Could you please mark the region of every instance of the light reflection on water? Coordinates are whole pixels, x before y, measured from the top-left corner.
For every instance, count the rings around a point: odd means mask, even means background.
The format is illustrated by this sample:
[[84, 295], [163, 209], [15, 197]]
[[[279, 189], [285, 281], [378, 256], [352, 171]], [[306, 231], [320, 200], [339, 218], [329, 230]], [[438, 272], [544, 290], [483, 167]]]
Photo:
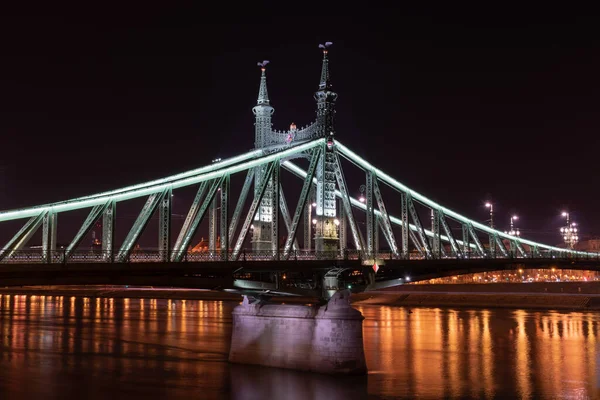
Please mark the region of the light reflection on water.
[[344, 378], [274, 369], [227, 364], [231, 333], [231, 311], [238, 303], [231, 302], [192, 300], [87, 298], [59, 296], [29, 296], [0, 294], [0, 398], [15, 399], [173, 398], [224, 399], [274, 399], [461, 398], [596, 398], [600, 396], [597, 359], [599, 315], [589, 312], [570, 312], [507, 310], [481, 310], [369, 306], [357, 307], [366, 318], [363, 327], [365, 352], [370, 373], [366, 378]]

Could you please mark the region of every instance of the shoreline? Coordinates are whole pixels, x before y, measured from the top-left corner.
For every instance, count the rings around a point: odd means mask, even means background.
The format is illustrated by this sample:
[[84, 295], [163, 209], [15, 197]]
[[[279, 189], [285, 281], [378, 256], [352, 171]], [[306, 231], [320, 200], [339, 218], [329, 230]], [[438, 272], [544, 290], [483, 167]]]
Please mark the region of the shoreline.
[[[470, 287], [465, 288], [464, 285], [457, 285], [452, 292], [447, 287], [441, 288], [434, 287], [440, 285], [429, 285], [414, 290], [414, 286], [404, 291], [407, 286], [392, 290], [352, 293], [351, 303], [356, 306], [376, 306], [456, 308], [496, 308], [513, 309], [591, 311], [600, 309], [600, 293], [585, 293], [502, 291], [495, 290], [483, 291], [481, 287], [475, 291]], [[242, 294], [196, 289], [163, 288], [159, 289], [138, 287], [131, 288], [117, 287], [54, 287], [50, 288], [28, 287], [0, 288], [0, 295], [60, 296], [79, 297], [157, 299], [225, 301], [242, 302]], [[275, 303], [300, 304], [314, 304], [318, 299], [308, 297], [278, 296], [270, 300]]]

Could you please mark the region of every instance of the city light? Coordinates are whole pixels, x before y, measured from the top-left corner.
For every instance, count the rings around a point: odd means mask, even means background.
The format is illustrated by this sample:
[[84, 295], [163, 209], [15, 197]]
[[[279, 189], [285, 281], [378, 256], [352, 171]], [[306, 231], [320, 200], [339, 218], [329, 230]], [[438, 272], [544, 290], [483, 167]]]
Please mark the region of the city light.
[[490, 221], [490, 226], [493, 230], [494, 226], [493, 221], [493, 203], [489, 202], [486, 202], [485, 205], [485, 207], [490, 209], [490, 218], [489, 223]]
[[518, 219], [518, 216], [515, 215], [510, 217], [510, 231], [506, 232], [505, 230], [505, 234], [506, 233], [513, 236], [520, 236], [520, 232], [518, 228], [516, 230], [514, 227], [514, 221]]
[[560, 232], [566, 247], [570, 249], [574, 249], [579, 240], [578, 233], [578, 228], [576, 228], [577, 224], [573, 222], [570, 222], [570, 216], [568, 212], [564, 211], [560, 214], [564, 217], [566, 217], [566, 225], [560, 228]]

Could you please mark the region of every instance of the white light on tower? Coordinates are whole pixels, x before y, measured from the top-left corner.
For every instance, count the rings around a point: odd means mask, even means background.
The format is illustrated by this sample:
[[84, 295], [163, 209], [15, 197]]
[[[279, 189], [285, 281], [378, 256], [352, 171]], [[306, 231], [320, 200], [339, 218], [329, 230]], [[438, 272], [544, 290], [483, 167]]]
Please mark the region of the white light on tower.
[[560, 214], [564, 217], [566, 217], [566, 225], [560, 228], [561, 235], [563, 238], [566, 247], [570, 249], [574, 249], [579, 239], [578, 233], [578, 229], [576, 228], [577, 224], [573, 222], [570, 222], [570, 216], [568, 212], [564, 211]]

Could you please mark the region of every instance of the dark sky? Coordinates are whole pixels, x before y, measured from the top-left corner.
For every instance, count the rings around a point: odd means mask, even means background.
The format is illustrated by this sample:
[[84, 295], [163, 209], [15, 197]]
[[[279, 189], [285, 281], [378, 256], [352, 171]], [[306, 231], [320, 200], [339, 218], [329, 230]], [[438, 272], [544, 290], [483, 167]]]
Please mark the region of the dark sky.
[[586, 235], [600, 235], [598, 137], [600, 130], [600, 45], [597, 35], [597, 17], [560, 10], [550, 16], [507, 12], [505, 16], [489, 10], [437, 10], [436, 14], [402, 8], [366, 10], [343, 16], [341, 8], [309, 13], [250, 4], [248, 10], [213, 10], [164, 5], [162, 10], [136, 9], [5, 12], [0, 19], [0, 209], [4, 210], [67, 199], [157, 178], [204, 165], [216, 157], [228, 157], [253, 148], [253, 116], [250, 110], [256, 101], [259, 79], [258, 60], [269, 59], [268, 82], [276, 129], [286, 129], [292, 121], [303, 126], [315, 119], [313, 93], [317, 88], [320, 71], [319, 42], [333, 41], [330, 54], [332, 83], [339, 96], [337, 110], [337, 138], [411, 188], [471, 218], [482, 221], [488, 216], [483, 204], [491, 196], [495, 204], [497, 226], [506, 230], [511, 211], [521, 216], [519, 226], [529, 237], [553, 244], [559, 241], [560, 211], [567, 207]]

